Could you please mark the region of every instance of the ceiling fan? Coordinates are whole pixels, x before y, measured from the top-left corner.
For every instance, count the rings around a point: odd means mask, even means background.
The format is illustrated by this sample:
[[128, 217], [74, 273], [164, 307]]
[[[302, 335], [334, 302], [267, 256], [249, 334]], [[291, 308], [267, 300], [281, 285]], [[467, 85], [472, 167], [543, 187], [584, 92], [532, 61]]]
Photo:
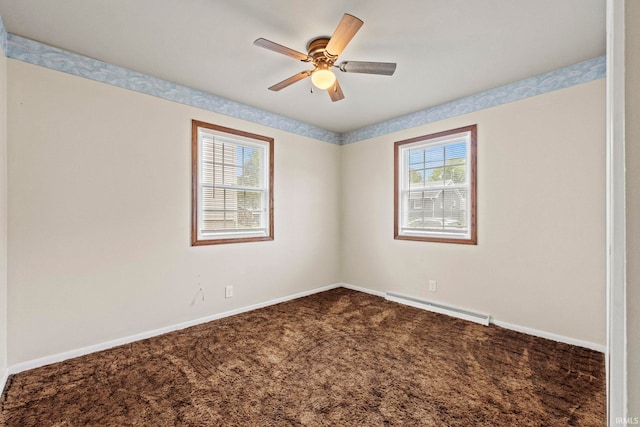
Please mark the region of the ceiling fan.
[[308, 44], [306, 54], [292, 49], [263, 38], [258, 38], [253, 44], [313, 65], [313, 69], [298, 73], [270, 87], [269, 90], [278, 91], [309, 76], [314, 86], [320, 89], [327, 90], [333, 102], [344, 99], [344, 95], [332, 68], [338, 68], [341, 72], [374, 74], [391, 76], [395, 71], [397, 63], [353, 61], [344, 61], [337, 65], [335, 63], [338, 57], [360, 28], [364, 22], [356, 17], [345, 13], [331, 37], [319, 37], [311, 40]]

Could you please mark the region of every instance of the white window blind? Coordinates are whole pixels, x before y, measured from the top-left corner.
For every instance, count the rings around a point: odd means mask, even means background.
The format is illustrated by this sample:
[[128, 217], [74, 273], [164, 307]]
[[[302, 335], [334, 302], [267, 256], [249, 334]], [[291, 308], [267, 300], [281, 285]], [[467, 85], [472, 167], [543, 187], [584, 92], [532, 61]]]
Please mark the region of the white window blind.
[[269, 141], [262, 141], [240, 135], [229, 134], [218, 130], [199, 126], [197, 130], [197, 148], [198, 166], [196, 187], [197, 195], [197, 240], [202, 241], [242, 239], [261, 240], [272, 235], [270, 184], [271, 147]]
[[396, 216], [396, 238], [407, 238], [413, 240], [433, 240], [454, 241], [458, 240], [462, 243], [475, 243], [475, 162], [475, 126], [396, 143], [396, 183], [397, 187]]

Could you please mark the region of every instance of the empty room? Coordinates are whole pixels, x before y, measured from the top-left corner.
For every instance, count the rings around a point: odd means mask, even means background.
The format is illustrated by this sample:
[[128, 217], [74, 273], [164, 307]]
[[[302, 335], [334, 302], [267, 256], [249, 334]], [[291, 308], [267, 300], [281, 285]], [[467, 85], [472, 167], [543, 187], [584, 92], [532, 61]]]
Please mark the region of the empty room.
[[640, 424], [640, 311], [638, 305], [639, 247], [638, 152], [640, 113], [640, 2], [635, 0], [500, 0], [302, 1], [288, 0], [86, 1], [0, 1], [0, 426], [278, 426], [282, 425], [335, 426], [595, 426]]

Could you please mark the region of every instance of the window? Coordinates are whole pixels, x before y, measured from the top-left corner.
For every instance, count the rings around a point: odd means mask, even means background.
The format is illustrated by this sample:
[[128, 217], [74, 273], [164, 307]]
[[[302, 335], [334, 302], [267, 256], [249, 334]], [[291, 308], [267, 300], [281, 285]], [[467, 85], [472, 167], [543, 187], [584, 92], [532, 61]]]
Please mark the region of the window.
[[198, 245], [273, 240], [273, 139], [258, 135], [193, 120], [192, 129], [192, 246]]
[[395, 215], [394, 234], [396, 239], [469, 244], [477, 244], [476, 215], [476, 125], [465, 127], [396, 142], [395, 147]]

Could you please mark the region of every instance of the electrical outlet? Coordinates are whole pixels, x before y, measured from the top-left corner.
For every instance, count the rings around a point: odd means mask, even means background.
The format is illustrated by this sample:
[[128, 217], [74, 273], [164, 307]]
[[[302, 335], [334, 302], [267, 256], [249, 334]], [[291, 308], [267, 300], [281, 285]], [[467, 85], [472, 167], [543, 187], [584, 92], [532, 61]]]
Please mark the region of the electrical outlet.
[[437, 281], [435, 280], [429, 280], [428, 288], [430, 292], [437, 292]]
[[229, 285], [225, 287], [225, 298], [232, 298], [233, 296], [233, 286]]

